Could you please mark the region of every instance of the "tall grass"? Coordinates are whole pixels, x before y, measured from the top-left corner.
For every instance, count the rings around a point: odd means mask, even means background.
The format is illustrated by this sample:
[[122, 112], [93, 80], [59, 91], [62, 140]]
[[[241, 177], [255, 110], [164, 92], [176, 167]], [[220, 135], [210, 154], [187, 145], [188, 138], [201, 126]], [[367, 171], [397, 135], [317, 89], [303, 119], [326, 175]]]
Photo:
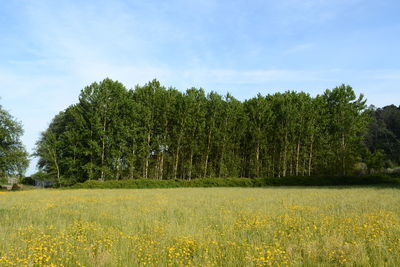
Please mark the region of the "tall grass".
[[289, 265], [316, 266], [321, 265], [400, 266], [400, 189], [349, 188], [345, 189], [323, 188], [178, 188], [173, 189], [66, 190], [41, 190], [0, 193], [0, 266], [183, 266], [187, 265], [204, 266], [282, 266]]

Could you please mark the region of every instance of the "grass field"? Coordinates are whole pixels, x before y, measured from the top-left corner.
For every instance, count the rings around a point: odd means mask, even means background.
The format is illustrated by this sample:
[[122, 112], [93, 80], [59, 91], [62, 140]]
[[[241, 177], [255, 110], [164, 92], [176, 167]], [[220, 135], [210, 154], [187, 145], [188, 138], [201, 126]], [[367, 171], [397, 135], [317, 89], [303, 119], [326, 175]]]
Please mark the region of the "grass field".
[[281, 266], [291, 265], [314, 266], [338, 265], [379, 266], [400, 266], [400, 189], [353, 188], [179, 188], [175, 189], [64, 190], [40, 190], [0, 193], [0, 266], [187, 266], [262, 266], [266, 265]]

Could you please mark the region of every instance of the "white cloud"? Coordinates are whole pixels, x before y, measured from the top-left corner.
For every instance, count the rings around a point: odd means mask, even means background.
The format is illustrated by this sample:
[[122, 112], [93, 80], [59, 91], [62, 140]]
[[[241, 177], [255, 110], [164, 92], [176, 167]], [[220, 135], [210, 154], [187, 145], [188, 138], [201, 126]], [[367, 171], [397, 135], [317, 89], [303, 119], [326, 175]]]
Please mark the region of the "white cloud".
[[[0, 61], [0, 89], [1, 103], [24, 123], [26, 131], [23, 139], [30, 151], [40, 132], [45, 129], [53, 116], [57, 113], [78, 100], [79, 92], [84, 86], [107, 77], [120, 81], [129, 88], [137, 84], [143, 84], [155, 78], [159, 79], [163, 85], [176, 87], [181, 90], [194, 86], [212, 90], [226, 90], [241, 99], [252, 97], [258, 92], [271, 93], [270, 89], [281, 90], [305, 90], [313, 94], [320, 93], [326, 88], [331, 88], [342, 83], [350, 84], [357, 90], [368, 89], [370, 103], [382, 105], [397, 101], [389, 92], [398, 92], [395, 86], [400, 79], [400, 70], [381, 70], [371, 71], [336, 69], [308, 69], [284, 67], [272, 67], [268, 62], [250, 67], [218, 64], [220, 59], [215, 57], [217, 47], [208, 47], [204, 36], [212, 39], [213, 35], [208, 36], [206, 32], [213, 29], [201, 29], [202, 23], [196, 24], [200, 29], [192, 29], [187, 25], [177, 24], [165, 17], [158, 17], [160, 13], [165, 12], [164, 16], [174, 16], [168, 12], [168, 2], [156, 7], [146, 3], [136, 4], [144, 10], [138, 12], [130, 11], [125, 3], [118, 1], [82, 2], [58, 1], [27, 1], [21, 11], [21, 17], [29, 40], [23, 48], [33, 56], [18, 60]], [[266, 30], [265, 35], [273, 31], [286, 33], [294, 30], [299, 23], [305, 28], [310, 25], [332, 21], [342, 10], [355, 5], [361, 0], [340, 1], [332, 0], [287, 0], [273, 5], [277, 12], [273, 17], [276, 28]], [[259, 45], [252, 41], [251, 33], [238, 31], [238, 34], [245, 34], [251, 48], [246, 55], [255, 58], [264, 53], [264, 43]], [[284, 50], [284, 54], [300, 53], [315, 48], [314, 41], [300, 40], [298, 44]], [[218, 11], [221, 4], [212, 0], [204, 1], [192, 0], [193, 12], [198, 7], [205, 10]], [[168, 45], [185, 49], [169, 56]], [[248, 18], [238, 11], [236, 15], [245, 23]], [[173, 57], [182, 55], [180, 62]], [[200, 46], [204, 51], [198, 52]], [[152, 16], [151, 11], [158, 13]], [[204, 18], [198, 15], [197, 20]], [[213, 18], [218, 22], [218, 16]], [[192, 45], [199, 42], [199, 46]], [[215, 46], [219, 44], [211, 42]]]

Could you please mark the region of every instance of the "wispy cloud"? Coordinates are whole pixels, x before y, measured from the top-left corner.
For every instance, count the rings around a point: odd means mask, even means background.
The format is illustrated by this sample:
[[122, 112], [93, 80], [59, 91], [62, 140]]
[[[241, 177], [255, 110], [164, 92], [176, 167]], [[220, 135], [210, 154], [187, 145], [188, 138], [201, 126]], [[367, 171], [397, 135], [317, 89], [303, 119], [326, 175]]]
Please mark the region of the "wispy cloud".
[[[371, 79], [376, 80], [391, 81], [395, 81], [400, 82], [400, 73], [400, 69], [396, 70], [384, 70], [368, 71], [368, 77]], [[400, 89], [400, 83], [399, 84], [399, 91]]]

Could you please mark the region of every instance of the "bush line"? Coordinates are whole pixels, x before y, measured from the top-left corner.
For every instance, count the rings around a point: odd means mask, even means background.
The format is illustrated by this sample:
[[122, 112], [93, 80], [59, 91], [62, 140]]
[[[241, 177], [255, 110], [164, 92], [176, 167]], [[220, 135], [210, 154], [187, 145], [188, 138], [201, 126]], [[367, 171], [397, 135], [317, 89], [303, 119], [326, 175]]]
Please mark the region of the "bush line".
[[119, 188], [133, 189], [148, 188], [167, 188], [190, 187], [253, 187], [276, 186], [326, 186], [369, 185], [377, 185], [400, 186], [400, 178], [385, 176], [313, 176], [311, 177], [292, 177], [270, 178], [201, 178], [189, 180], [176, 179], [166, 180], [143, 179], [123, 180], [105, 180], [107, 181], [92, 180], [81, 183], [78, 183], [67, 188], [77, 189], [82, 188], [114, 189]]

